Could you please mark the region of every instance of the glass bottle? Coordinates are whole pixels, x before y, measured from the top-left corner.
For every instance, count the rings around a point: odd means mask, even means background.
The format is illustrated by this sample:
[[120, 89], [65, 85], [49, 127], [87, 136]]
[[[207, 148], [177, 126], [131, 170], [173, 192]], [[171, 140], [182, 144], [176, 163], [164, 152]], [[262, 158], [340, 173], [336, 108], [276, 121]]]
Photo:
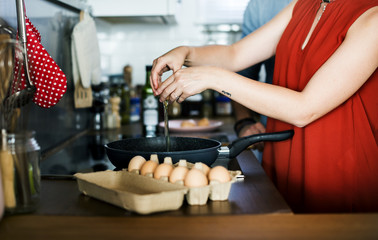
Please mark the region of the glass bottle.
[[214, 112], [213, 111], [213, 91], [211, 90], [206, 90], [202, 93], [203, 97], [202, 115], [202, 116], [208, 118], [214, 117], [213, 116]]
[[143, 131], [143, 135], [147, 137], [155, 137], [157, 133], [158, 128], [159, 114], [159, 105], [158, 98], [154, 96], [152, 87], [151, 86], [149, 80], [151, 72], [152, 66], [148, 65], [147, 67], [146, 65], [146, 81], [144, 86], [142, 90], [142, 115]]
[[130, 91], [129, 87], [126, 83], [122, 83], [120, 87], [121, 87], [121, 94], [120, 111], [121, 121], [121, 125], [127, 125], [130, 121]]
[[40, 197], [40, 147], [34, 137], [35, 133], [33, 132], [22, 132], [24, 133], [10, 134], [7, 135], [7, 143], [11, 156], [10, 162], [3, 167], [2, 172], [4, 178], [4, 173], [8, 174], [7, 181], [13, 181], [13, 187], [4, 192], [11, 200], [5, 206], [6, 212], [11, 214], [18, 213], [26, 213], [35, 211], [38, 205]]

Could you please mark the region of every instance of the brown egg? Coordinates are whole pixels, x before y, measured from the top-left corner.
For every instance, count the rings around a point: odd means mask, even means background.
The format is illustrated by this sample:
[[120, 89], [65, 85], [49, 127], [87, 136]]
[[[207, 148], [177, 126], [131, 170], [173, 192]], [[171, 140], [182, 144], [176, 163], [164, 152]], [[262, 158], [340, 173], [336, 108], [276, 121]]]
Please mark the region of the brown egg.
[[202, 187], [207, 185], [208, 184], [208, 180], [206, 176], [201, 170], [194, 168], [192, 168], [186, 175], [185, 179], [184, 180], [184, 185], [188, 187]]
[[189, 171], [189, 169], [187, 167], [179, 166], [175, 168], [174, 168], [171, 173], [169, 178], [169, 182], [174, 183], [181, 181], [184, 181], [186, 175]]
[[143, 157], [138, 155], [138, 156], [133, 157], [130, 161], [128, 166], [128, 170], [129, 172], [138, 170], [139, 171], [142, 166], [146, 161], [147, 160]]
[[217, 181], [221, 183], [229, 182], [231, 179], [230, 173], [229, 172], [225, 167], [221, 166], [217, 166], [213, 168], [209, 171], [208, 177], [210, 181]]
[[155, 170], [154, 173], [154, 177], [155, 179], [159, 179], [163, 177], [165, 177], [169, 178], [170, 175], [173, 169], [173, 166], [171, 164], [163, 163], [159, 165], [158, 165]]
[[146, 174], [153, 174], [158, 165], [159, 165], [158, 162], [151, 160], [147, 161], [143, 164], [143, 165], [140, 170], [140, 174], [144, 176], [146, 176]]
[[202, 171], [203, 171], [203, 173], [207, 176], [210, 170], [210, 168], [205, 164], [201, 162], [196, 162], [194, 166], [194, 168], [198, 169]]

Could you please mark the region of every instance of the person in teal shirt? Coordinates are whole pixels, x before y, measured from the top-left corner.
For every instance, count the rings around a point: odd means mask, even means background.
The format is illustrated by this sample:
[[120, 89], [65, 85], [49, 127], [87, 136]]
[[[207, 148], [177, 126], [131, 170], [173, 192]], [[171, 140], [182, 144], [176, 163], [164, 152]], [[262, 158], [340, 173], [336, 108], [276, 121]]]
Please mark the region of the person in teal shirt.
[[[255, 31], [269, 21], [292, 1], [290, 0], [250, 0], [244, 13], [242, 28], [242, 38]], [[238, 137], [243, 137], [249, 135], [261, 133], [265, 132], [266, 116], [259, 115], [239, 104], [233, 101], [233, 106], [236, 122], [234, 126], [235, 131]], [[272, 83], [274, 68], [274, 64], [275, 58], [273, 57], [238, 73], [249, 78], [270, 83]], [[263, 149], [263, 143], [259, 143], [254, 146], [256, 149], [254, 153], [261, 163], [261, 153]], [[265, 71], [265, 79], [261, 79], [261, 70], [264, 65]]]

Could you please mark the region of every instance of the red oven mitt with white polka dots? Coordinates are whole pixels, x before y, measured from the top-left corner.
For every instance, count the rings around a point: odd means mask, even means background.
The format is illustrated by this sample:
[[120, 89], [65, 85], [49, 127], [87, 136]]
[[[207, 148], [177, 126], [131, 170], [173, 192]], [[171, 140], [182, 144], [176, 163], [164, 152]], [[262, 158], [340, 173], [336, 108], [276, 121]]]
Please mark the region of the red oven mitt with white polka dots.
[[[67, 83], [66, 76], [56, 63], [40, 43], [41, 37], [39, 32], [26, 16], [25, 18], [26, 22], [27, 48], [27, 51], [31, 82], [36, 86], [36, 91], [33, 98], [33, 102], [39, 106], [45, 108], [49, 108], [58, 103], [65, 93], [67, 88]], [[22, 90], [26, 87], [24, 71], [22, 67], [21, 72], [21, 82], [19, 85], [18, 90]], [[16, 63], [16, 72], [18, 67]]]

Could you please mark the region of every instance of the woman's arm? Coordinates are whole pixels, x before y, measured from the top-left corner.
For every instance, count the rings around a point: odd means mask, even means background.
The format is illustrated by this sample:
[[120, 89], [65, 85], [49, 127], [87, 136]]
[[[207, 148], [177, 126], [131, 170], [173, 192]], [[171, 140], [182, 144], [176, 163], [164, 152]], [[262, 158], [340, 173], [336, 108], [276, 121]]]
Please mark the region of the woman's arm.
[[303, 91], [299, 92], [281, 87], [250, 80], [226, 69], [215, 67], [196, 67], [179, 70], [164, 82], [156, 92], [162, 101], [169, 96], [171, 100], [175, 100], [179, 95], [178, 102], [182, 101], [189, 96], [200, 92], [206, 89], [213, 89], [228, 96], [233, 100], [261, 114], [301, 127], [310, 123], [334, 109], [354, 94], [376, 70], [378, 65], [378, 35], [376, 29], [378, 29], [378, 7], [374, 7], [363, 14], [353, 23], [348, 32], [344, 41], [335, 52], [312, 77]]
[[213, 45], [197, 47], [190, 47], [184, 46], [178, 47], [161, 56], [153, 61], [153, 66], [150, 81], [152, 85], [156, 90], [161, 80], [161, 75], [165, 72], [171, 70], [174, 72], [182, 68], [183, 65], [190, 67], [197, 66], [214, 66], [226, 69], [234, 72], [239, 71], [271, 57], [275, 54], [275, 50], [279, 40], [283, 32], [291, 18], [293, 7], [297, 1], [295, 0], [271, 20], [271, 21], [241, 40], [231, 45]]
[[[237, 76], [231, 76], [237, 81], [216, 81], [214, 89], [221, 92], [224, 91], [229, 92], [234, 100], [260, 113], [292, 124], [298, 126], [305, 126], [329, 112], [341, 104], [354, 94], [367, 80], [374, 72], [377, 68], [378, 64], [378, 35], [376, 30], [378, 29], [378, 7], [374, 7], [363, 14], [353, 23], [348, 32], [344, 41], [337, 50], [314, 75], [302, 92], [298, 92], [284, 88], [245, 79]], [[246, 87], [240, 88], [241, 85]]]

